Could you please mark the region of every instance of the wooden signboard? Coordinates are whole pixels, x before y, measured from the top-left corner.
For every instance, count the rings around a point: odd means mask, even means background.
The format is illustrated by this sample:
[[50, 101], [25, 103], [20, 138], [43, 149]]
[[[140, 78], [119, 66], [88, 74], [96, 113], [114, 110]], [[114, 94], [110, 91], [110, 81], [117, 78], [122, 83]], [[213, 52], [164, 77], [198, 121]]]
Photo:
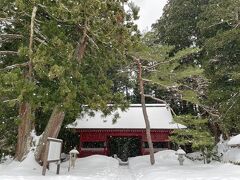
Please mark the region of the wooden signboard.
[[49, 137], [47, 140], [46, 150], [45, 152], [43, 166], [42, 175], [44, 175], [46, 174], [46, 170], [49, 163], [53, 162], [57, 162], [57, 174], [59, 174], [60, 168], [60, 161], [62, 145], [62, 141], [61, 139], [51, 138]]

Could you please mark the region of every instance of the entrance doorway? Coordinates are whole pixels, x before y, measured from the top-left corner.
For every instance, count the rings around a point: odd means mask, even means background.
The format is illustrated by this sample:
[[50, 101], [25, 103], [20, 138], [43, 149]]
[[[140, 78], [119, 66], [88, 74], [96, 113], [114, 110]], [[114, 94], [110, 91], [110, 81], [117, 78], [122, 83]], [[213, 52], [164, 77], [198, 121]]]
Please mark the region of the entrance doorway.
[[127, 161], [128, 159], [128, 157], [133, 157], [141, 155], [141, 139], [138, 137], [109, 137], [108, 141], [109, 151], [109, 155], [112, 156], [115, 154], [123, 161]]

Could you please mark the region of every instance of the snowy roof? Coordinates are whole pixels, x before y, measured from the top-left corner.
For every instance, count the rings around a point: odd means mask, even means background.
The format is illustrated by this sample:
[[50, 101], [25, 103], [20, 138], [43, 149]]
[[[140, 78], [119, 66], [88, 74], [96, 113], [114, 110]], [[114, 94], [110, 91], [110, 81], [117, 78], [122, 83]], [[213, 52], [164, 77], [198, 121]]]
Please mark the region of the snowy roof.
[[229, 147], [230, 146], [240, 145], [240, 134], [232, 137], [231, 138], [228, 143]]
[[[94, 111], [95, 116], [91, 116], [86, 113], [82, 116], [76, 119], [77, 120], [73, 123], [68, 125], [67, 128], [80, 129], [145, 129], [145, 123], [142, 111], [142, 108], [140, 104], [132, 104], [126, 111], [122, 111], [118, 109], [110, 115], [106, 117], [102, 116], [102, 113], [99, 111]], [[171, 112], [169, 108], [167, 108], [165, 104], [146, 104], [147, 111], [151, 129], [179, 129], [186, 128], [185, 126], [177, 123], [173, 122], [173, 120]], [[119, 114], [119, 118], [118, 118], [116, 123], [113, 123], [114, 113], [115, 113], [118, 112]]]

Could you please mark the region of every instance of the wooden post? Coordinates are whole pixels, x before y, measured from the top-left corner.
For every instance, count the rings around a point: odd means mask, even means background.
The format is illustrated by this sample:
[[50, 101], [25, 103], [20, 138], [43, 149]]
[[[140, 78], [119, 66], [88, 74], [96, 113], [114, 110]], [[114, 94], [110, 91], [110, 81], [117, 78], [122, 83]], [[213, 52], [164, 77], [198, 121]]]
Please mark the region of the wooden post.
[[47, 159], [48, 157], [49, 143], [49, 141], [47, 141], [46, 150], [45, 148], [44, 157], [43, 166], [42, 175], [45, 176], [48, 163]]
[[58, 161], [57, 166], [57, 170], [56, 174], [59, 174], [60, 170], [60, 161]]

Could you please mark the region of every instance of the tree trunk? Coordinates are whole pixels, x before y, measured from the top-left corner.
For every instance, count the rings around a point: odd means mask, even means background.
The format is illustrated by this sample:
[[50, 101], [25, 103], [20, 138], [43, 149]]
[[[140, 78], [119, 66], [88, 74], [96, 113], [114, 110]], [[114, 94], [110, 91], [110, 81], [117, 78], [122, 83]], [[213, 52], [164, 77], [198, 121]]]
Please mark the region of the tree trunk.
[[[30, 135], [33, 126], [32, 125], [32, 111], [31, 106], [28, 102], [24, 102], [20, 104], [19, 110], [19, 114], [21, 122], [20, 123], [18, 127], [18, 136], [16, 150], [15, 155], [15, 159], [17, 159], [19, 161], [23, 160], [24, 157], [28, 152], [31, 146], [31, 144], [30, 146], [32, 140], [31, 133]], [[29, 50], [28, 76], [25, 76], [26, 79], [27, 77], [29, 81], [32, 81], [32, 72], [33, 68], [32, 61], [33, 45], [34, 27], [35, 23], [34, 23], [36, 15], [37, 9], [36, 5], [35, 7], [34, 5], [31, 18], [30, 31]]]
[[221, 133], [221, 132], [219, 128], [219, 126], [217, 122], [211, 122], [210, 120], [209, 125], [210, 123], [210, 127], [213, 133], [214, 137], [216, 143], [219, 142], [220, 138], [219, 140]]
[[21, 120], [20, 124], [18, 126], [18, 132], [16, 149], [15, 158], [16, 159], [19, 161], [23, 160], [24, 157], [28, 152], [30, 148], [31, 141], [32, 139], [30, 134], [32, 129], [31, 111], [31, 107], [30, 104], [25, 102], [25, 103], [20, 104], [19, 111], [20, 120]]
[[65, 113], [57, 106], [55, 106], [52, 113], [47, 125], [43, 133], [41, 138], [40, 139], [38, 144], [37, 147], [35, 154], [35, 158], [37, 162], [42, 163], [44, 158], [45, 148], [46, 148], [47, 140], [48, 137], [57, 138], [58, 135], [62, 125], [63, 119], [64, 121]]
[[155, 164], [154, 152], [151, 136], [150, 123], [148, 117], [145, 103], [144, 88], [144, 83], [142, 77], [142, 66], [139, 60], [140, 59], [135, 59], [136, 63], [137, 61], [138, 67], [138, 71], [139, 71], [138, 73], [139, 85], [141, 100], [143, 114], [145, 122], [146, 128], [146, 134], [149, 147], [150, 157], [150, 159], [151, 165]]

